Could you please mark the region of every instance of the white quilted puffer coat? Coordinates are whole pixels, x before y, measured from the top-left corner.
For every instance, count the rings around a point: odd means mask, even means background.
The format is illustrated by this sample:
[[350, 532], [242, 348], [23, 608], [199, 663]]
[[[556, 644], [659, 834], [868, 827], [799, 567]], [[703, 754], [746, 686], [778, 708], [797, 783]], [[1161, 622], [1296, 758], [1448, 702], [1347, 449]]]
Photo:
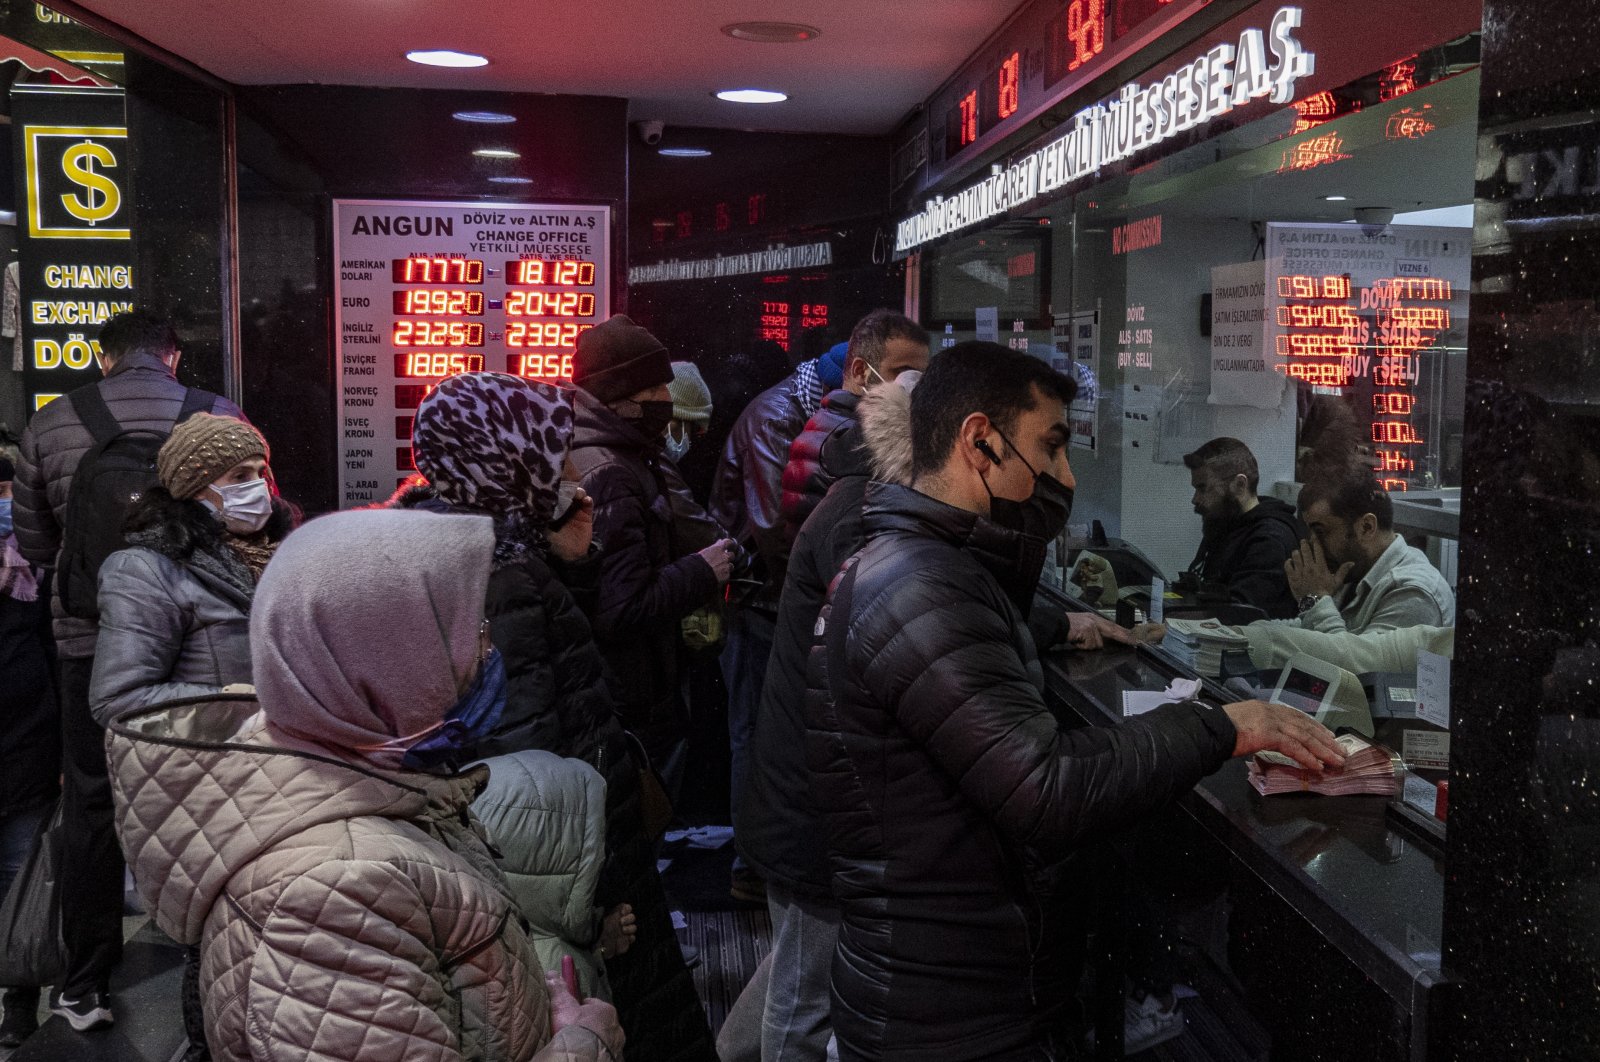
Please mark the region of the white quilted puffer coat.
[[182, 944], [199, 944], [207, 1039], [216, 1062], [279, 1059], [378, 1060], [604, 1060], [597, 1035], [573, 1025], [551, 1041], [548, 1003], [538, 959], [502, 878], [466, 810], [488, 778], [484, 767], [456, 776], [379, 771], [263, 744], [252, 699], [140, 711], [115, 723], [108, 741], [120, 836], [141, 894], [162, 929]]
[[481, 671], [484, 599], [494, 534], [487, 518], [392, 512], [353, 512], [318, 518], [286, 538], [259, 583], [251, 614], [250, 640], [257, 699], [236, 696], [172, 702], [123, 715], [108, 729], [108, 753], [119, 837], [147, 907], [163, 930], [184, 945], [198, 945], [206, 1038], [216, 1062], [323, 1060], [346, 1062], [600, 1062], [621, 1054], [621, 1028], [596, 1018], [597, 1032], [573, 1023], [554, 1036], [543, 974], [515, 903], [469, 809], [489, 771], [419, 771], [410, 749], [424, 736], [449, 731], [444, 722]]

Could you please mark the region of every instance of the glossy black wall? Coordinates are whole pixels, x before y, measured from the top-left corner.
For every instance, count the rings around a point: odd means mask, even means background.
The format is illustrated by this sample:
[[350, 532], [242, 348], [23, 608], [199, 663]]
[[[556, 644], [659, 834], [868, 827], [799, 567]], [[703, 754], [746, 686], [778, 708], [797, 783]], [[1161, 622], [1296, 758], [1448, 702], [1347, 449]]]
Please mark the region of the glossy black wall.
[[1458, 980], [1434, 1023], [1438, 1060], [1600, 1059], [1600, 646], [1600, 325], [1595, 277], [1600, 274], [1600, 68], [1591, 40], [1600, 12], [1596, 1], [1488, 0], [1484, 13], [1483, 66], [1457, 639], [1453, 681], [1453, 762], [1445, 926], [1446, 974]]
[[[275, 447], [274, 464], [285, 492], [314, 512], [336, 506], [334, 466], [336, 443], [328, 218], [332, 197], [443, 199], [465, 201], [570, 199], [613, 204], [613, 290], [625, 298], [627, 162], [626, 102], [621, 99], [311, 86], [281, 86], [239, 89], [239, 240], [244, 405]], [[514, 125], [476, 125], [452, 119], [454, 111], [491, 110], [516, 116]], [[508, 146], [522, 154], [516, 161], [474, 158], [474, 148]], [[530, 185], [496, 185], [488, 177], [528, 176]]]

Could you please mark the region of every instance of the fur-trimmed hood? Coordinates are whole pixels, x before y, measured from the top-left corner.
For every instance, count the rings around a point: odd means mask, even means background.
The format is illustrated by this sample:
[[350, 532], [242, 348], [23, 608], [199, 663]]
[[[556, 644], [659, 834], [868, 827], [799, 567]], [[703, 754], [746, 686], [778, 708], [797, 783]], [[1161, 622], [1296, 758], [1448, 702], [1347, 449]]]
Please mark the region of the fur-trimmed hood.
[[900, 386], [892, 383], [873, 387], [859, 402], [856, 412], [870, 457], [873, 478], [879, 481], [909, 486], [912, 478], [912, 453], [910, 411], [910, 393]]
[[[124, 527], [125, 536], [131, 545], [150, 549], [180, 563], [187, 562], [198, 549], [213, 551], [222, 540], [224, 528], [214, 514], [198, 501], [174, 498], [164, 487], [156, 486], [146, 491], [138, 503], [129, 511]], [[272, 513], [263, 529], [268, 543], [279, 543], [298, 524], [298, 515], [290, 504], [274, 495]]]

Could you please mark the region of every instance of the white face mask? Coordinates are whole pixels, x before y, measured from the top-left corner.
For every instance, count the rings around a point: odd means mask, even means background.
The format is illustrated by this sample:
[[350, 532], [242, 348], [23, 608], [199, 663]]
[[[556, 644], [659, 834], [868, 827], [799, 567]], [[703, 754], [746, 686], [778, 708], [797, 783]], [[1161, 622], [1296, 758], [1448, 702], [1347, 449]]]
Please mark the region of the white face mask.
[[893, 382], [902, 388], [909, 395], [924, 374], [921, 370], [908, 369], [899, 373]]
[[[212, 484], [212, 489], [220, 495], [223, 501], [220, 513], [225, 527], [233, 533], [242, 535], [256, 533], [265, 525], [272, 513], [272, 498], [267, 482], [263, 477], [237, 484]], [[206, 506], [214, 511], [219, 511], [213, 503], [205, 499], [201, 499]]]
[[681, 436], [674, 433], [674, 426], [669, 424], [665, 433], [665, 452], [676, 464], [690, 451], [693, 440], [687, 425], [682, 426]]

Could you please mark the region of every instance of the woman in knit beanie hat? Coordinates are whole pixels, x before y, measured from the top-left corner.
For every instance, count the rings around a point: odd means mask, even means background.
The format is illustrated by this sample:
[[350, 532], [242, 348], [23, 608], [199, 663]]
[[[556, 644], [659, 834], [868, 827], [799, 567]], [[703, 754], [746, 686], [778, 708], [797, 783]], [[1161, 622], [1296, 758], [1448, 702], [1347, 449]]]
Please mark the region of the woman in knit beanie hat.
[[99, 637], [90, 692], [91, 709], [102, 724], [122, 713], [175, 698], [214, 693], [226, 686], [252, 682], [246, 625], [257, 581], [275, 549], [296, 523], [295, 512], [276, 495], [268, 461], [271, 449], [253, 426], [234, 418], [198, 413], [176, 426], [155, 460], [160, 484], [146, 491], [128, 514], [123, 528], [130, 548], [112, 554], [101, 568]]
[[[462, 754], [488, 758], [536, 748], [586, 762], [606, 779], [606, 851], [597, 890], [593, 940], [578, 941], [603, 963], [627, 1038], [629, 1062], [659, 1057], [710, 1057], [710, 1032], [681, 954], [641, 812], [639, 760], [617, 717], [589, 622], [573, 596], [595, 597], [600, 565], [590, 543], [594, 504], [576, 484], [568, 455], [575, 426], [574, 391], [503, 374], [471, 373], [446, 378], [417, 409], [412, 441], [417, 468], [453, 510], [493, 517], [496, 540], [485, 605], [492, 641], [501, 654], [507, 677], [507, 703], [493, 732]], [[495, 837], [511, 865], [534, 840], [516, 835]]]

